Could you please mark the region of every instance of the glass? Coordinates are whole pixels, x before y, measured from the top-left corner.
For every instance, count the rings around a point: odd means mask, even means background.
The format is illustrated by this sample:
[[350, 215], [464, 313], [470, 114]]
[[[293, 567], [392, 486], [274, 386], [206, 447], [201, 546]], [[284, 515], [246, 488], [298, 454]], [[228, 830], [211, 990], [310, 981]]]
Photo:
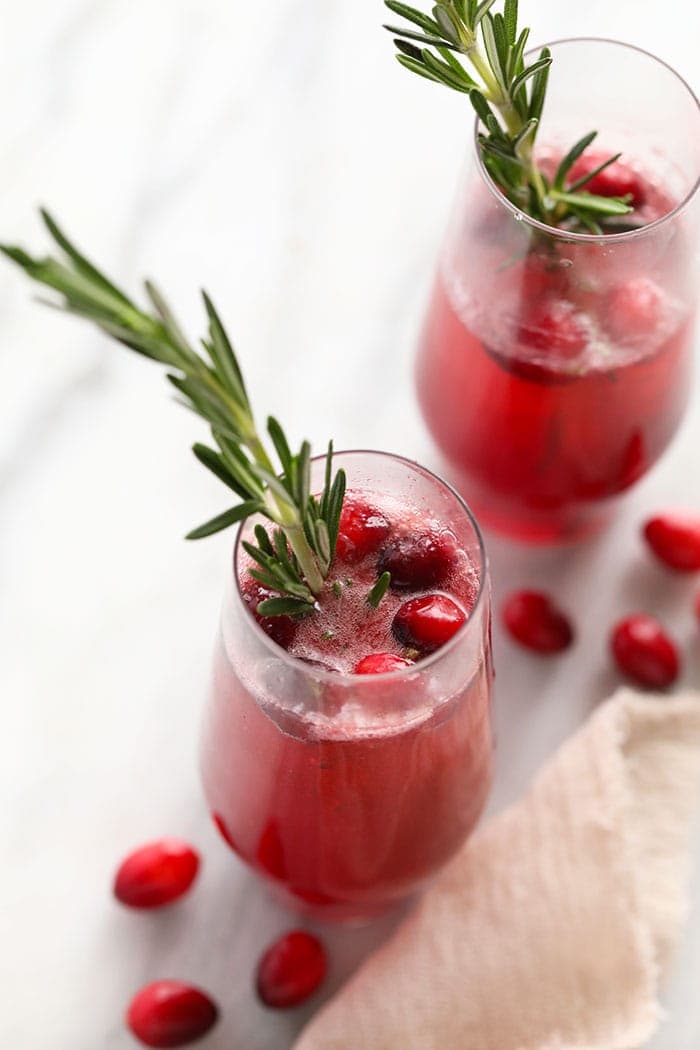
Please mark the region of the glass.
[[[419, 400], [429, 428], [452, 469], [452, 479], [469, 500], [481, 522], [513, 536], [532, 541], [555, 541], [582, 536], [605, 521], [616, 497], [648, 471], [669, 444], [682, 418], [688, 396], [697, 284], [700, 152], [700, 110], [694, 94], [672, 69], [646, 52], [610, 40], [565, 40], [552, 45], [553, 66], [537, 151], [550, 170], [568, 148], [591, 129], [600, 130], [592, 151], [604, 158], [622, 151], [622, 169], [638, 205], [619, 232], [601, 235], [566, 233], [540, 224], [508, 203], [484, 171], [478, 149], [473, 148], [446, 237], [419, 348], [417, 375]], [[630, 219], [647, 225], [630, 229]]]
[[[449, 527], [479, 574], [479, 594], [468, 620], [444, 647], [410, 668], [374, 676], [334, 673], [294, 657], [273, 643], [245, 608], [237, 580], [241, 538], [251, 532], [253, 521], [239, 534], [225, 599], [215, 660], [213, 686], [204, 724], [201, 767], [207, 801], [218, 829], [238, 855], [273, 884], [294, 908], [331, 920], [365, 920], [414, 893], [455, 853], [476, 823], [486, 801], [492, 774], [490, 602], [486, 559], [479, 530], [467, 507], [451, 487], [413, 462], [378, 452], [343, 452], [334, 461], [346, 469], [349, 489], [391, 496]], [[323, 460], [312, 463], [313, 487], [321, 488]]]

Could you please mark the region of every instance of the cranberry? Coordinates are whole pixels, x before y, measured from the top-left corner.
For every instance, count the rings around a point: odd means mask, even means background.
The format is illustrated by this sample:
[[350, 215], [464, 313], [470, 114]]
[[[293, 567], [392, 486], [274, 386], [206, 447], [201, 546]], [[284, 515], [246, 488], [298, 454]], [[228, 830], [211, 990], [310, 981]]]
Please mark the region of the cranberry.
[[578, 357], [587, 344], [587, 334], [580, 317], [574, 306], [565, 299], [547, 298], [529, 304], [518, 331], [518, 340], [527, 346], [543, 351], [561, 360], [569, 361]]
[[510, 594], [503, 608], [503, 619], [506, 627], [515, 640], [525, 647], [544, 654], [560, 652], [568, 647], [573, 641], [574, 633], [568, 618], [561, 612], [550, 597], [543, 593], [532, 591], [521, 591]]
[[521, 299], [528, 302], [546, 295], [562, 295], [568, 287], [568, 275], [557, 256], [552, 257], [534, 252], [530, 252], [525, 258], [520, 267], [514, 274], [517, 282], [519, 276], [519, 290]]
[[127, 1014], [127, 1024], [133, 1034], [146, 1046], [156, 1048], [172, 1048], [184, 1046], [201, 1038], [213, 1027], [218, 1017], [217, 1007], [204, 992], [194, 987], [173, 980], [161, 980], [148, 985], [138, 992], [130, 1004]]
[[613, 338], [619, 341], [643, 336], [657, 327], [660, 319], [663, 302], [663, 294], [657, 284], [648, 278], [641, 277], [629, 280], [612, 288], [605, 301], [605, 327]]
[[351, 564], [355, 564], [367, 555], [375, 553], [389, 534], [391, 526], [388, 520], [380, 511], [368, 504], [351, 496], [346, 496], [341, 513], [336, 550], [338, 557]]
[[222, 816], [216, 812], [211, 812], [212, 819], [218, 831], [228, 846], [235, 852], [239, 852], [238, 848], [228, 827]]
[[277, 821], [272, 818], [264, 827], [256, 849], [255, 860], [263, 869], [266, 873], [279, 880], [285, 880], [288, 874], [283, 845]]
[[257, 611], [257, 606], [263, 601], [269, 598], [280, 597], [277, 593], [268, 589], [250, 576], [242, 586], [242, 597], [255, 619], [268, 636], [284, 649], [288, 649], [293, 641], [298, 625], [296, 621], [288, 616], [263, 617]]
[[257, 994], [267, 1007], [286, 1008], [300, 1004], [312, 995], [324, 979], [327, 969], [327, 960], [324, 947], [317, 938], [302, 930], [295, 930], [284, 935], [266, 950], [258, 965], [256, 980]]
[[671, 685], [679, 675], [679, 659], [676, 646], [666, 634], [661, 626], [653, 617], [643, 614], [638, 614], [629, 617], [617, 624], [611, 636], [611, 648], [617, 664], [621, 671], [631, 679], [642, 686], [657, 688], [664, 688]]
[[428, 533], [417, 535], [405, 535], [395, 538], [381, 553], [377, 568], [378, 576], [388, 570], [391, 575], [391, 588], [395, 590], [421, 589], [439, 585], [445, 580], [454, 562], [456, 554], [456, 542], [452, 533], [444, 532], [438, 534]]
[[[630, 204], [635, 207], [639, 207], [645, 202], [645, 191], [639, 176], [622, 161], [618, 160], [596, 175], [581, 187], [581, 192], [587, 192], [600, 196], [609, 197], [613, 196], [620, 197], [630, 196]], [[603, 153], [591, 153], [582, 157], [574, 164], [568, 177], [568, 184], [570, 185], [603, 163], [610, 156]]]
[[444, 645], [459, 629], [466, 621], [466, 615], [462, 608], [449, 597], [439, 594], [433, 594], [408, 600], [399, 609], [395, 615], [392, 624], [392, 630], [399, 643], [418, 649], [422, 654], [429, 654]]
[[172, 903], [187, 892], [196, 877], [199, 866], [199, 856], [187, 843], [174, 838], [160, 840], [144, 846], [129, 855], [118, 868], [114, 883], [114, 895], [121, 903], [133, 908], [142, 909], [156, 908]]
[[700, 622], [700, 593], [698, 593], [695, 600], [694, 607], [696, 617]]
[[700, 516], [695, 517], [679, 514], [666, 514], [651, 518], [644, 526], [643, 535], [655, 555], [670, 568], [683, 572], [694, 572], [700, 570]]
[[398, 670], [412, 665], [410, 661], [390, 652], [383, 652], [368, 655], [361, 659], [354, 668], [354, 673], [360, 675], [371, 675], [384, 673]]

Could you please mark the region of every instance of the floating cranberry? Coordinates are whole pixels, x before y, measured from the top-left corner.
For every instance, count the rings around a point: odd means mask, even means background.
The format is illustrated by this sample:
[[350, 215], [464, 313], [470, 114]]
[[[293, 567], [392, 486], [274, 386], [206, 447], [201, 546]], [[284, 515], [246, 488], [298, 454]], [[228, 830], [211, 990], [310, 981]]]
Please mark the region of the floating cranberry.
[[244, 583], [242, 589], [242, 597], [255, 619], [268, 636], [284, 649], [288, 649], [293, 641], [298, 625], [296, 621], [288, 616], [265, 617], [260, 615], [257, 610], [258, 605], [264, 600], [275, 597], [280, 597], [277, 593], [266, 588], [250, 576]]
[[336, 551], [338, 557], [351, 564], [355, 564], [368, 555], [375, 553], [390, 533], [390, 523], [382, 513], [370, 505], [351, 496], [346, 496], [341, 513]]
[[387, 570], [391, 575], [391, 588], [395, 590], [421, 589], [440, 585], [446, 578], [454, 563], [457, 549], [455, 537], [450, 533], [445, 532], [436, 534], [404, 535], [396, 538], [384, 548], [380, 556], [377, 569], [378, 576]]
[[[645, 191], [639, 176], [622, 161], [618, 160], [593, 177], [581, 187], [581, 191], [605, 197], [621, 197], [630, 196], [630, 204], [635, 207], [639, 207], [645, 202]], [[568, 178], [569, 185], [591, 172], [609, 157], [603, 153], [590, 153], [580, 158], [572, 168]]]
[[661, 561], [674, 570], [682, 572], [694, 572], [700, 570], [700, 517], [675, 513], [656, 516], [647, 521], [643, 529], [643, 534], [652, 551]]
[[410, 661], [390, 652], [383, 652], [368, 655], [361, 659], [354, 668], [354, 673], [360, 675], [371, 675], [385, 673], [399, 670], [412, 665]]
[[561, 263], [558, 256], [543, 255], [537, 252], [530, 252], [525, 258], [519, 269], [512, 274], [510, 280], [514, 278], [518, 285], [521, 299], [528, 302], [546, 296], [561, 295], [566, 291], [568, 284], [568, 275], [565, 267]]
[[529, 303], [518, 331], [518, 339], [522, 344], [544, 352], [561, 361], [569, 361], [578, 357], [587, 344], [588, 337], [580, 315], [574, 306], [565, 299], [546, 298]]
[[679, 659], [676, 646], [653, 617], [643, 614], [628, 617], [616, 625], [611, 636], [611, 648], [618, 667], [624, 674], [638, 684], [653, 688], [664, 688], [670, 686], [677, 679], [679, 672]]
[[510, 594], [503, 608], [503, 622], [514, 639], [527, 648], [543, 654], [549, 654], [563, 651], [573, 642], [574, 634], [571, 624], [566, 616], [546, 593], [531, 591], [521, 591]]
[[446, 595], [434, 594], [408, 600], [399, 609], [395, 615], [392, 624], [393, 634], [401, 644], [417, 649], [423, 654], [430, 654], [449, 641], [466, 621], [466, 615], [462, 608]]
[[612, 337], [619, 342], [644, 336], [657, 327], [661, 317], [664, 299], [663, 293], [657, 284], [649, 278], [639, 277], [619, 284], [610, 290], [605, 302], [604, 319], [605, 327]]
[[310, 997], [323, 981], [327, 970], [327, 961], [325, 949], [318, 939], [305, 931], [295, 930], [284, 935], [270, 946], [263, 955], [257, 968], [256, 985], [258, 996], [267, 1007], [284, 1008], [298, 1005]]
[[130, 1004], [127, 1014], [127, 1024], [134, 1036], [147, 1046], [154, 1048], [175, 1048], [187, 1045], [203, 1037], [216, 1023], [218, 1016], [217, 1006], [205, 993], [197, 988], [173, 980], [161, 980], [148, 985], [138, 992]]
[[114, 895], [122, 904], [139, 909], [151, 909], [170, 904], [185, 894], [192, 884], [197, 874], [199, 866], [199, 855], [185, 842], [172, 837], [148, 844], [131, 853], [120, 865], [114, 881]]

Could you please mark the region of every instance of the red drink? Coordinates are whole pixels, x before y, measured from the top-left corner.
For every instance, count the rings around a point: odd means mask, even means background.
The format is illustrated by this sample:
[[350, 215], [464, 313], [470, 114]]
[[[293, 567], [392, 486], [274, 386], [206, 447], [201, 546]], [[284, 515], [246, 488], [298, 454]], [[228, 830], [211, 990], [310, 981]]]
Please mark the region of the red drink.
[[[428, 426], [480, 519], [504, 532], [529, 540], [557, 540], [584, 534], [604, 519], [610, 500], [638, 480], [659, 458], [677, 429], [687, 402], [696, 298], [694, 209], [679, 206], [691, 202], [699, 165], [697, 144], [692, 154], [670, 141], [672, 161], [650, 147], [635, 156], [650, 158], [651, 170], [634, 161], [638, 124], [618, 125], [622, 95], [601, 85], [592, 95], [579, 93], [583, 71], [613, 63], [618, 73], [629, 64], [629, 78], [638, 61], [650, 66], [641, 92], [651, 92], [650, 113], [671, 93], [679, 111], [699, 123], [696, 102], [671, 70], [643, 54], [606, 41], [568, 41], [556, 45], [547, 113], [552, 142], [567, 132], [572, 120], [608, 128], [613, 149], [581, 158], [571, 174], [573, 182], [618, 149], [630, 146], [624, 158], [593, 179], [587, 188], [601, 195], [627, 195], [636, 210], [600, 235], [551, 230], [518, 213], [494, 188], [481, 168], [472, 171], [446, 242], [420, 344], [417, 373], [419, 397]], [[540, 159], [552, 173], [562, 152], [553, 151]], [[634, 97], [641, 113], [647, 104]]]
[[[271, 642], [244, 606], [237, 588], [225, 614], [204, 738], [203, 773], [207, 798], [221, 832], [238, 854], [277, 886], [297, 906], [331, 918], [365, 918], [416, 891], [461, 846], [483, 808], [491, 778], [490, 661], [487, 588], [483, 558], [474, 523], [457, 497], [433, 476], [404, 461], [375, 454], [342, 455], [353, 491], [345, 506], [370, 505], [389, 528], [365, 551], [339, 543], [339, 552], [318, 612], [283, 637], [288, 652]], [[389, 591], [375, 611], [365, 600], [386, 549], [426, 534], [435, 539], [447, 560], [418, 585]], [[424, 657], [392, 626], [399, 608], [428, 594], [458, 610], [459, 623], [446, 643]], [[362, 659], [376, 653], [391, 654], [399, 669], [378, 675], [352, 673]]]

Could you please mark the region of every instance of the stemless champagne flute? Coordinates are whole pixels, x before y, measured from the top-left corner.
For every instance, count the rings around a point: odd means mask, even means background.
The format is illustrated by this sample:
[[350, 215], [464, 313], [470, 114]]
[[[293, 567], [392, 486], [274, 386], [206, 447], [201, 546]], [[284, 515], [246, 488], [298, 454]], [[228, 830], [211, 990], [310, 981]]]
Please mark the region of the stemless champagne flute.
[[448, 230], [421, 339], [417, 370], [419, 398], [427, 424], [451, 467], [455, 481], [483, 523], [525, 540], [554, 541], [584, 535], [605, 520], [613, 498], [637, 481], [659, 458], [678, 428], [688, 397], [697, 283], [700, 153], [700, 108], [691, 90], [669, 66], [638, 48], [607, 40], [579, 39], [554, 43], [550, 82], [538, 144], [540, 163], [552, 172], [571, 143], [592, 129], [600, 131], [594, 150], [579, 161], [573, 175], [584, 175], [612, 153], [622, 152], [623, 158], [585, 186], [594, 193], [627, 195], [635, 211], [604, 223], [605, 232], [573, 233], [543, 225], [508, 202], [486, 173], [478, 147], [472, 149]]
[[[227, 587], [202, 746], [202, 777], [212, 816], [226, 841], [248, 864], [267, 878], [293, 907], [330, 920], [365, 920], [417, 891], [452, 856], [475, 825], [486, 800], [492, 772], [490, 605], [486, 559], [477, 524], [458, 494], [438, 478], [411, 461], [378, 452], [344, 452], [335, 461], [347, 471], [349, 491], [383, 510], [399, 529], [409, 516], [412, 537], [425, 525], [451, 536], [459, 568], [441, 590], [451, 592], [468, 613], [466, 621], [446, 644], [420, 661], [383, 674], [352, 674], [352, 667], [373, 646], [369, 634], [357, 621], [337, 624], [337, 638], [330, 648], [343, 665], [336, 671], [324, 660], [299, 658], [275, 643], [254, 619], [245, 600], [246, 565], [241, 543], [254, 523], [246, 523], [239, 534]], [[407, 594], [393, 591], [385, 597], [387, 618]], [[356, 565], [353, 578], [344, 577], [344, 585], [361, 587], [363, 570]], [[313, 462], [312, 485], [321, 486], [323, 462]]]

